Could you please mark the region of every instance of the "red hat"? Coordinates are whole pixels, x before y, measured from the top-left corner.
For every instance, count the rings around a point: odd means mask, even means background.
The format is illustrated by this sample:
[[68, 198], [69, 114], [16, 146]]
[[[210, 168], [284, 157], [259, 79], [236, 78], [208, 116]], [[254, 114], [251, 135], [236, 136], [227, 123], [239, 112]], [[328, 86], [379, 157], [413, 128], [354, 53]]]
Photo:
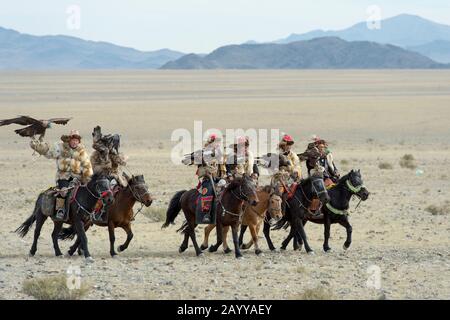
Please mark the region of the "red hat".
[[209, 137], [209, 141], [215, 141], [217, 137], [217, 134], [213, 133], [211, 133]]
[[287, 134], [286, 134], [283, 136], [283, 140], [287, 142], [294, 142], [293, 138], [291, 136]]

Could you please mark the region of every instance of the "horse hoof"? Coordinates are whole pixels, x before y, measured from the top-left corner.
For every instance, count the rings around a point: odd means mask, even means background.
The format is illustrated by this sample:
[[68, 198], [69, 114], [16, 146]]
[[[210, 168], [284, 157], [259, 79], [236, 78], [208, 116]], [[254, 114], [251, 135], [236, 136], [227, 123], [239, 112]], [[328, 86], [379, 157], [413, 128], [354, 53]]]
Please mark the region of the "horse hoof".
[[217, 250], [217, 248], [213, 246], [210, 246], [208, 250], [208, 251], [212, 253], [212, 252], [216, 252]]
[[350, 246], [351, 245], [346, 246], [344, 243], [343, 248], [344, 250], [348, 250]]
[[202, 257], [203, 256], [203, 252], [199, 252], [198, 254], [197, 252], [197, 257]]
[[255, 254], [259, 256], [260, 255], [262, 254], [262, 251], [258, 249], [259, 250], [255, 250]]
[[227, 254], [231, 253], [233, 251], [231, 249], [227, 248], [225, 250], [224, 248], [224, 253]]
[[236, 259], [242, 260], [245, 258], [241, 255], [237, 256], [236, 255]]
[[312, 250], [307, 253], [310, 255], [315, 255], [315, 252]]
[[204, 246], [203, 243], [200, 247], [201, 250], [205, 250], [209, 247], [208, 246]]
[[330, 248], [324, 248], [324, 252], [327, 253], [331, 252], [333, 250]]
[[180, 252], [178, 253], [183, 253], [187, 248], [180, 247], [178, 251]]
[[28, 257], [34, 257], [35, 255], [35, 253], [29, 252]]
[[86, 257], [85, 260], [86, 263], [93, 263], [96, 261], [90, 256], [88, 257]]
[[281, 247], [280, 250], [285, 251], [286, 251], [286, 247]]
[[118, 252], [123, 252], [124, 250], [123, 251], [122, 246], [118, 246], [117, 249]]

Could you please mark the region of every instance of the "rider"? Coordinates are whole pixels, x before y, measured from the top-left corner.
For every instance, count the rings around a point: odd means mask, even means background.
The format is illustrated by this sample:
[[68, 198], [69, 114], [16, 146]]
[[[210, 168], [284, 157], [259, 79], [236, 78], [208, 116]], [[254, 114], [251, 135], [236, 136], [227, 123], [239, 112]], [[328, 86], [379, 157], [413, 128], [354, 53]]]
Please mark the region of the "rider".
[[[94, 127], [93, 136], [93, 144], [92, 146], [94, 150], [91, 157], [91, 161], [93, 169], [93, 173], [99, 175], [107, 177], [111, 181], [111, 185], [118, 185], [123, 188], [127, 187], [128, 182], [122, 174], [121, 171], [121, 166], [126, 165], [125, 156], [119, 152], [120, 142], [120, 136], [116, 134], [114, 135], [102, 135], [100, 126]], [[102, 202], [98, 202], [93, 219], [100, 221], [108, 220], [105, 214], [107, 211], [106, 205]]]
[[324, 140], [317, 137], [314, 142], [320, 154], [318, 161], [319, 165], [324, 168], [323, 175], [324, 173], [324, 181], [327, 188], [332, 187], [338, 181], [340, 176], [336, 166], [334, 162], [333, 155], [328, 147], [328, 143]]
[[203, 149], [187, 155], [182, 161], [182, 163], [188, 165], [197, 164], [198, 168], [196, 173], [198, 177], [199, 181], [197, 188], [199, 191], [199, 195], [196, 210], [198, 214], [197, 216], [202, 218], [201, 223], [208, 224], [213, 222], [213, 207], [215, 196], [216, 196], [215, 183], [220, 182], [221, 174], [219, 167], [223, 157], [220, 140], [216, 134], [211, 134], [205, 144]]
[[290, 162], [290, 164], [286, 166], [280, 167], [280, 171], [281, 170], [287, 171], [290, 175], [293, 181], [296, 182], [300, 181], [302, 177], [301, 167], [299, 158], [296, 153], [294, 153], [291, 149], [295, 142], [291, 136], [286, 133], [282, 138], [279, 144], [280, 153], [287, 157]]
[[259, 176], [259, 170], [257, 165], [254, 159], [254, 155], [249, 148], [249, 137], [241, 136], [236, 138], [235, 144], [232, 144], [232, 149], [226, 156], [224, 160], [224, 164], [227, 178], [231, 180], [236, 177], [240, 177], [244, 175], [250, 176], [256, 184]]
[[126, 165], [126, 157], [123, 153], [119, 152], [120, 142], [120, 137], [118, 134], [112, 135], [107, 135], [103, 136], [101, 133], [101, 129], [98, 125], [94, 130], [93, 135], [93, 146], [94, 151], [91, 157], [91, 161], [94, 174], [100, 174], [108, 177], [117, 183], [120, 187], [127, 187], [127, 182], [122, 174], [122, 167]]
[[69, 135], [63, 135], [60, 142], [58, 142], [51, 146], [46, 142], [33, 139], [30, 143], [31, 148], [41, 155], [42, 155], [49, 159], [55, 159], [57, 164], [56, 184], [59, 191], [56, 200], [56, 220], [65, 220], [65, 199], [67, 195], [67, 188], [69, 187], [73, 180], [77, 180], [84, 184], [88, 182], [93, 173], [89, 156], [83, 144], [81, 144], [81, 136], [77, 130], [72, 130]]

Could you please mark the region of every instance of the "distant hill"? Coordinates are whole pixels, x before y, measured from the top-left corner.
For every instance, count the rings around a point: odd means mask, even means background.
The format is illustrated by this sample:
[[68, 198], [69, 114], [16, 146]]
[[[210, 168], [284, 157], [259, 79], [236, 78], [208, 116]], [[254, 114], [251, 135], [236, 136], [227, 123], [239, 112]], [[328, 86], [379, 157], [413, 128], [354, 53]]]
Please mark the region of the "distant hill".
[[430, 58], [438, 62], [445, 63], [450, 63], [450, 41], [436, 40], [429, 43], [423, 44], [421, 45], [408, 47], [409, 50], [417, 52]]
[[94, 69], [157, 69], [169, 61], [179, 58], [185, 54], [167, 49], [149, 52], [143, 52], [130, 48], [118, 46], [107, 42], [100, 42], [88, 41], [73, 37], [65, 36], [36, 36], [20, 33], [16, 31], [2, 28], [0, 26], [0, 69], [18, 70]]
[[369, 41], [381, 43], [387, 43], [403, 47], [417, 46], [437, 40], [445, 40], [450, 41], [450, 26], [439, 24], [416, 15], [403, 14], [388, 19], [382, 20], [380, 29], [369, 29], [366, 22], [362, 22], [354, 25], [346, 29], [337, 31], [329, 31], [317, 30], [302, 34], [291, 34], [289, 37], [275, 41], [275, 43], [286, 43], [304, 40], [309, 40], [314, 38], [334, 36], [349, 41]]
[[422, 68], [447, 68], [448, 66], [436, 62], [415, 52], [408, 51], [402, 48], [388, 44], [382, 44], [365, 41], [356, 41], [350, 42], [334, 37], [326, 37], [309, 40], [283, 44], [248, 44], [224, 46], [203, 57], [193, 54], [186, 55], [177, 60], [166, 63], [161, 69], [352, 69], [409, 68], [413, 69]]
[[[381, 21], [381, 29], [369, 29], [366, 22], [361, 22], [343, 30], [332, 31], [316, 30], [301, 34], [292, 34], [286, 38], [280, 39], [271, 43], [288, 43], [322, 37], [337, 37], [349, 41], [369, 41], [395, 45], [418, 52], [438, 62], [446, 63], [450, 62], [450, 51], [446, 42], [450, 40], [450, 26], [438, 23], [428, 20], [416, 15], [402, 14]], [[249, 41], [245, 43], [258, 43], [254, 41]]]

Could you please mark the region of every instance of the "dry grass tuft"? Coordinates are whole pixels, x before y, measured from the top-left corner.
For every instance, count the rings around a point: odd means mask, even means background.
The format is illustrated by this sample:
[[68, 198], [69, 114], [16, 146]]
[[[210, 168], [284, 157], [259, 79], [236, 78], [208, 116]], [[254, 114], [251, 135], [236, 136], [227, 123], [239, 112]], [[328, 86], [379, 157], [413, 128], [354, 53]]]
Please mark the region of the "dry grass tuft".
[[332, 293], [329, 288], [321, 287], [323, 286], [318, 286], [318, 287], [307, 289], [302, 293], [298, 295], [293, 297], [294, 300], [331, 300], [335, 299], [333, 294]]
[[391, 170], [393, 169], [393, 165], [387, 162], [382, 162], [378, 165], [379, 169], [386, 170]]
[[161, 222], [165, 221], [166, 217], [166, 208], [160, 207], [154, 207], [152, 206], [144, 210], [143, 211], [143, 215], [149, 219], [154, 222]]
[[414, 169], [418, 168], [417, 167], [414, 156], [410, 154], [406, 154], [400, 159], [399, 163], [402, 168]]
[[28, 295], [33, 297], [39, 300], [76, 300], [80, 299], [86, 295], [90, 289], [87, 285], [82, 283], [80, 289], [69, 289], [67, 285], [67, 277], [63, 275], [54, 276], [39, 278], [29, 279], [24, 281], [22, 287], [23, 292]]
[[429, 205], [429, 206], [425, 208], [425, 210], [433, 215], [444, 215], [449, 214], [450, 210], [450, 201], [445, 201], [445, 203], [444, 204], [439, 206], [435, 205]]

